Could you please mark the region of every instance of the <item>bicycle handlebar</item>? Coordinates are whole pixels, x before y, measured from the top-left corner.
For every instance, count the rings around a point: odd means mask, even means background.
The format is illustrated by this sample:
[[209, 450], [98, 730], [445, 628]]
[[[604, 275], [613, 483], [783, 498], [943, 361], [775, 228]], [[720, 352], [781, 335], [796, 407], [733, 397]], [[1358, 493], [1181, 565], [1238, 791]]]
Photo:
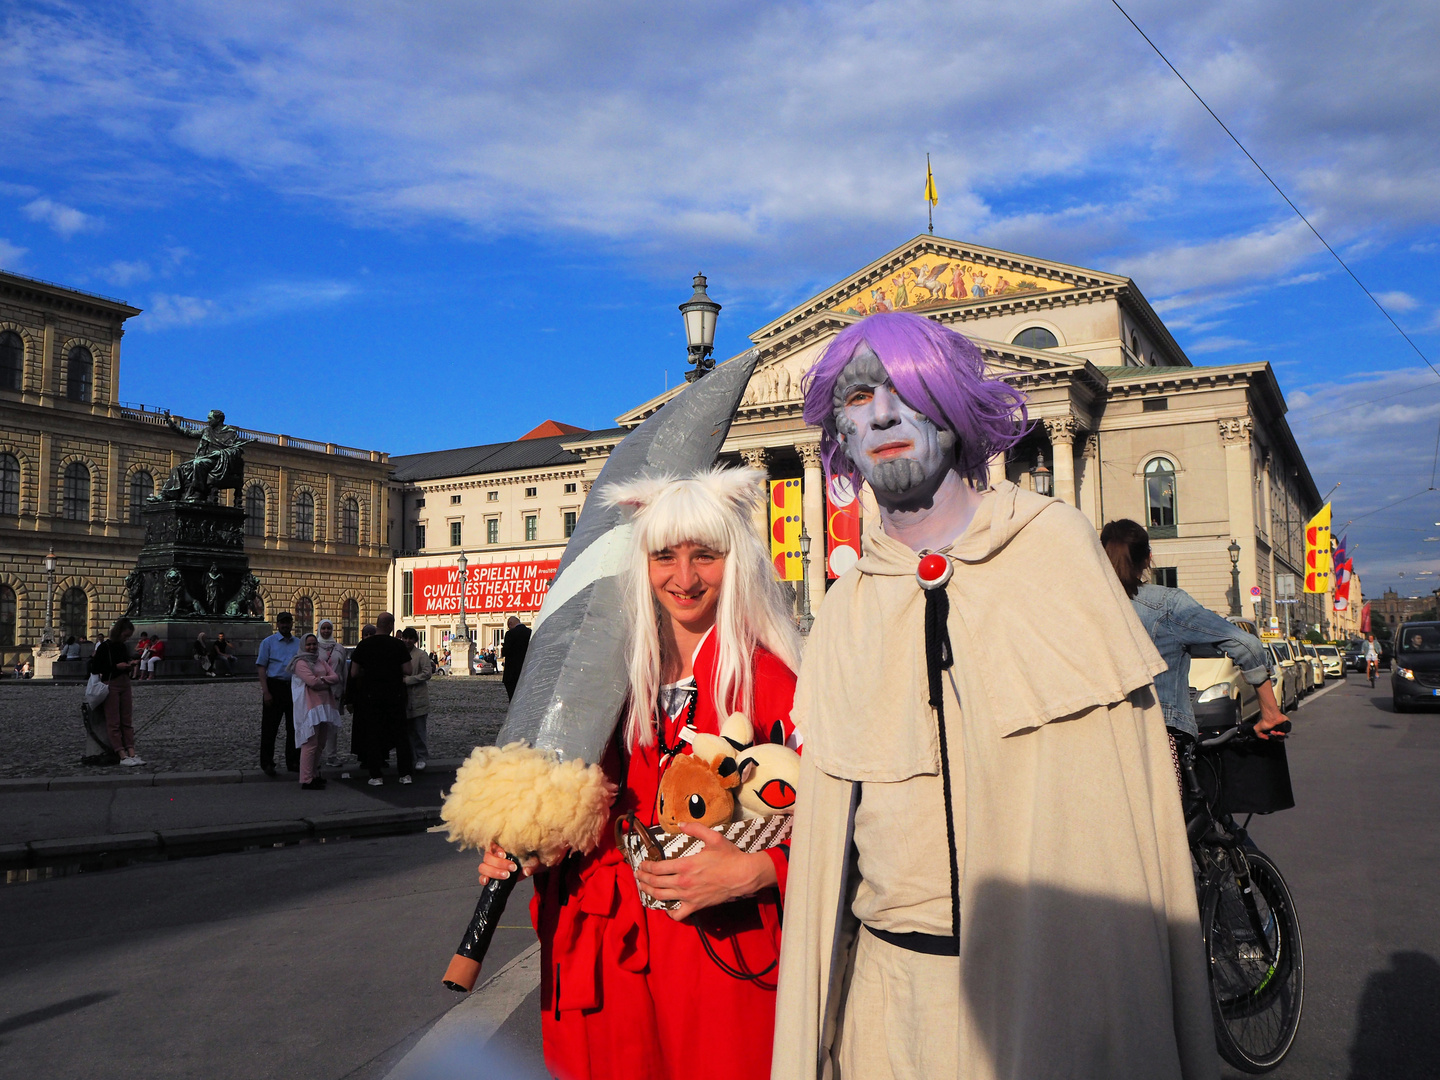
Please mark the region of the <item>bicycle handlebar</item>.
[[[1212, 739], [1199, 741], [1197, 745], [1201, 748], [1214, 748], [1225, 744], [1238, 737], [1243, 739], [1250, 738], [1260, 738], [1254, 732], [1255, 722], [1241, 724], [1229, 729]], [[1270, 730], [1280, 734], [1288, 734], [1293, 728], [1291, 721], [1287, 720]]]

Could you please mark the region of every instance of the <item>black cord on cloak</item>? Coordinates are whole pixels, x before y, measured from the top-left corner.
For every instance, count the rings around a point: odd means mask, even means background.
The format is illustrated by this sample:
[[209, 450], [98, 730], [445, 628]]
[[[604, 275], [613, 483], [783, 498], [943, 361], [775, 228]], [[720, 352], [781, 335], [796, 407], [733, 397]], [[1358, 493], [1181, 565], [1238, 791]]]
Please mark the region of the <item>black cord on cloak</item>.
[[925, 589], [925, 644], [929, 697], [929, 704], [936, 710], [941, 758], [941, 773], [945, 809], [951, 890], [951, 933], [958, 944], [960, 913], [960, 888], [947, 734], [944, 711], [942, 673], [953, 666], [953, 655], [948, 630], [949, 601], [944, 585]]

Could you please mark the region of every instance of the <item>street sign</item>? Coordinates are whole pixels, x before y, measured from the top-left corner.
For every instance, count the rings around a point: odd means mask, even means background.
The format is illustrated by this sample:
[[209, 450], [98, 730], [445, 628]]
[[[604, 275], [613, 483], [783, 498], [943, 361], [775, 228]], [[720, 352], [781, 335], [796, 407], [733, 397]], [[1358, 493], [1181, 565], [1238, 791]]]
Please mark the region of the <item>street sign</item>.
[[1268, 621], [1270, 630], [1278, 630], [1279, 626], [1279, 621], [1278, 616], [1270, 616]]
[[1262, 589], [1258, 586], [1252, 586], [1250, 589], [1250, 595], [1254, 598], [1259, 599], [1262, 595]]
[[1280, 602], [1294, 601], [1296, 593], [1296, 579], [1294, 574], [1276, 574], [1277, 598]]

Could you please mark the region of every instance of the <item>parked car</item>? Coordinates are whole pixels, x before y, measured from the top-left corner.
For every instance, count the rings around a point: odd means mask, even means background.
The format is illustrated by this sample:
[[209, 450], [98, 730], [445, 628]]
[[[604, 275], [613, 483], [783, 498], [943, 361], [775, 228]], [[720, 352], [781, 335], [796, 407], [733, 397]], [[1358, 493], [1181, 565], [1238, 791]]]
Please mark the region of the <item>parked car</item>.
[[1314, 678], [1313, 669], [1298, 650], [1298, 644], [1291, 639], [1278, 639], [1273, 642], [1282, 658], [1291, 664], [1296, 674], [1296, 689], [1299, 697], [1307, 696], [1314, 687]]
[[1391, 675], [1393, 708], [1397, 712], [1404, 712], [1418, 704], [1440, 704], [1440, 622], [1412, 622], [1403, 624], [1395, 636], [1396, 649], [1394, 666]]
[[1314, 647], [1322, 662], [1326, 676], [1343, 678], [1345, 674], [1345, 661], [1338, 646], [1333, 644], [1321, 644]]
[[[1238, 720], [1249, 721], [1259, 716], [1260, 706], [1257, 692], [1244, 678], [1240, 668], [1219, 649], [1208, 646], [1191, 646], [1190, 651], [1190, 698], [1197, 723], [1201, 728], [1216, 729], [1234, 726]], [[1247, 633], [1258, 637], [1257, 627], [1249, 620], [1232, 617], [1227, 620]]]
[[1314, 684], [1316, 688], [1323, 687], [1327, 673], [1317, 646], [1309, 642], [1301, 642], [1298, 646], [1303, 656], [1307, 659], [1311, 666], [1314, 674]]
[[1299, 703], [1299, 673], [1295, 662], [1289, 658], [1288, 652], [1281, 652], [1279, 641], [1266, 641], [1265, 646], [1271, 657], [1273, 667], [1272, 684], [1275, 695], [1282, 711], [1287, 711]]

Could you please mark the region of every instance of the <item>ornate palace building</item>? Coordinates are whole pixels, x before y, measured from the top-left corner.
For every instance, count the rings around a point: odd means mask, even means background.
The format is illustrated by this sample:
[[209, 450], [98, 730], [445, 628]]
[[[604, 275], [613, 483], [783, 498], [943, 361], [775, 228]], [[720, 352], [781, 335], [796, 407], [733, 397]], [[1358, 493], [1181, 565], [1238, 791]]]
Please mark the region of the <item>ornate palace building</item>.
[[[11, 662], [38, 642], [47, 617], [46, 554], [54, 551], [52, 618], [60, 637], [95, 638], [125, 611], [124, 577], [134, 565], [144, 537], [139, 510], [179, 462], [189, 458], [202, 423], [120, 401], [120, 354], [125, 322], [140, 310], [114, 300], [0, 271], [0, 659]], [[245, 439], [246, 548], [265, 612], [288, 607], [304, 623], [327, 615], [357, 635], [359, 624], [383, 608], [391, 552], [384, 533], [389, 462], [383, 453], [241, 429]]]

